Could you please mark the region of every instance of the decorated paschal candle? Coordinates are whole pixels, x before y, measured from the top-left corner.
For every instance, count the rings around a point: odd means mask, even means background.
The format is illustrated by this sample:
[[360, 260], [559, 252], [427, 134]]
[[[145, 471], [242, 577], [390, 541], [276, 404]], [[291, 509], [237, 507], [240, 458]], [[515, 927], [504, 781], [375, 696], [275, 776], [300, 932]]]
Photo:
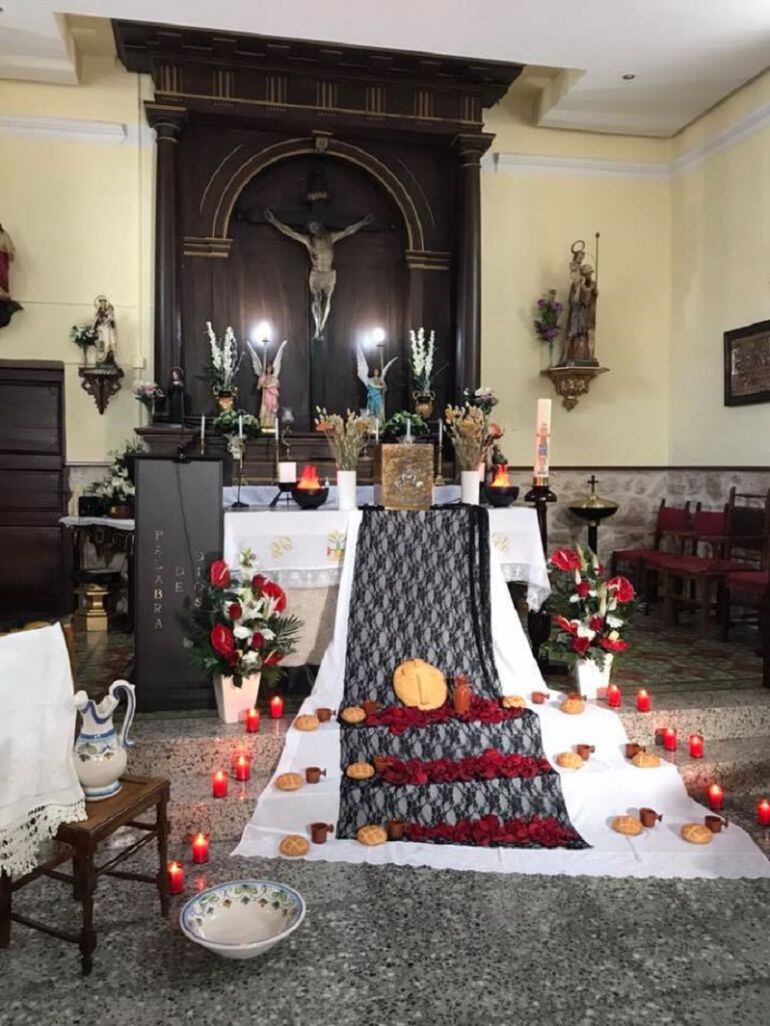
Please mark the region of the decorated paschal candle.
[[233, 776], [236, 781], [247, 781], [250, 776], [250, 764], [249, 757], [243, 753], [234, 758], [232, 766], [232, 772]]
[[638, 712], [646, 713], [650, 711], [651, 706], [651, 702], [649, 694], [645, 689], [639, 689], [636, 694], [636, 708]]
[[770, 801], [765, 798], [759, 800], [756, 807], [757, 823], [761, 826], [766, 827], [770, 826]]
[[622, 697], [621, 690], [616, 684], [610, 684], [607, 688], [606, 697], [608, 706], [611, 708], [619, 708], [621, 705]]
[[215, 798], [223, 798], [227, 796], [228, 788], [228, 776], [223, 770], [219, 770], [212, 774], [212, 796]]
[[209, 859], [209, 838], [200, 831], [193, 839], [191, 844], [192, 862], [196, 864], [200, 864], [207, 863]]
[[704, 749], [704, 738], [698, 733], [694, 733], [689, 736], [688, 740], [689, 756], [694, 759], [703, 757]]
[[245, 728], [247, 733], [255, 733], [259, 731], [261, 717], [258, 709], [254, 708], [246, 710], [245, 719]]
[[675, 752], [677, 745], [677, 732], [675, 728], [667, 727], [663, 733], [663, 746], [666, 751]]
[[717, 811], [722, 809], [723, 805], [723, 789], [716, 783], [710, 785], [707, 791], [707, 798], [709, 806], [712, 811]]
[[184, 871], [182, 865], [176, 861], [172, 861], [167, 864], [167, 874], [169, 895], [177, 895], [182, 893], [184, 888]]
[[273, 719], [279, 719], [283, 715], [284, 703], [282, 697], [276, 694], [271, 697], [269, 701], [269, 716]]

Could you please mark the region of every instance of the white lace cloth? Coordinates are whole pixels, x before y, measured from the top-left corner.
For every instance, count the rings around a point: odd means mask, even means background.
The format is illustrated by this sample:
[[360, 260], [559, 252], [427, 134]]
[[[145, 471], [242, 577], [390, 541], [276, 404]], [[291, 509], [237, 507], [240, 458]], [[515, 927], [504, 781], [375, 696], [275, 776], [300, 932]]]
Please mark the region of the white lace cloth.
[[76, 775], [73, 759], [75, 712], [73, 704], [73, 687], [68, 652], [60, 625], [55, 625], [0, 637], [0, 849], [0, 868], [15, 878], [35, 868], [41, 843], [53, 837], [61, 823], [86, 820], [84, 796]]
[[[618, 715], [591, 702], [582, 715], [566, 715], [558, 707], [561, 696], [554, 691], [546, 704], [529, 706], [540, 716], [544, 753], [554, 764], [556, 755], [579, 743], [595, 744], [596, 752], [578, 773], [559, 772], [570, 822], [592, 847], [584, 850], [499, 848], [395, 842], [368, 848], [353, 840], [330, 838], [324, 845], [311, 844], [306, 859], [322, 861], [405, 865], [486, 872], [634, 877], [770, 877], [770, 863], [745, 832], [733, 825], [704, 847], [683, 842], [678, 832], [684, 822], [702, 822], [706, 810], [689, 797], [675, 765], [665, 763], [656, 769], [637, 769], [624, 758], [625, 731]], [[339, 811], [340, 763], [340, 729], [334, 718], [309, 734], [290, 728], [275, 776], [287, 772], [303, 772], [308, 765], [328, 770], [321, 783], [290, 792], [280, 791], [271, 782], [259, 799], [254, 814], [233, 854], [248, 857], [277, 857], [280, 840], [288, 832], [310, 837], [310, 822], [336, 823]], [[491, 580], [492, 629], [496, 662], [503, 693], [529, 696], [532, 690], [546, 690], [499, 570], [493, 561]], [[323, 659], [314, 689], [299, 711], [307, 714], [322, 706], [339, 709], [343, 694], [348, 615], [353, 579], [354, 552], [361, 514], [351, 514], [347, 552], [340, 587], [333, 641]], [[662, 823], [636, 837], [622, 836], [610, 829], [613, 816], [637, 811], [642, 805], [664, 814]]]
[[[252, 510], [240, 512], [224, 512], [224, 559], [235, 564], [242, 547], [254, 551], [260, 570], [286, 588], [306, 588], [331, 587], [339, 584], [346, 543], [350, 513], [327, 507], [312, 512], [278, 507], [272, 510]], [[535, 510], [524, 506], [490, 510], [490, 531], [493, 562], [498, 564], [506, 581], [526, 584], [528, 606], [537, 610], [551, 593]]]

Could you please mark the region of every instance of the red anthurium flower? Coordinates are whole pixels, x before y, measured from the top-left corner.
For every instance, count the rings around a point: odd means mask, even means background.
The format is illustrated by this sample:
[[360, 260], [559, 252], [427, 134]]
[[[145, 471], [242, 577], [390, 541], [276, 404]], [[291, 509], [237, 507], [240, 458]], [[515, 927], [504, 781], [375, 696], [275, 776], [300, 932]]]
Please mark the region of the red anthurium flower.
[[251, 642], [251, 646], [253, 650], [258, 650], [262, 648], [265, 640], [263, 635], [259, 632], [255, 631], [252, 636]]
[[571, 649], [580, 655], [583, 655], [588, 649], [590, 642], [588, 638], [584, 637], [576, 637], [571, 638]]
[[560, 570], [567, 571], [572, 571], [580, 568], [580, 562], [577, 554], [574, 550], [566, 549], [558, 549], [551, 554], [550, 561], [551, 565]]
[[631, 583], [626, 577], [621, 576], [617, 576], [607, 580], [607, 585], [608, 589], [614, 591], [618, 602], [623, 603], [629, 602], [633, 599], [635, 594], [634, 589]]
[[284, 657], [282, 653], [276, 652], [272, 652], [264, 657], [263, 661], [263, 665], [268, 666], [277, 664], [281, 662]]
[[216, 560], [211, 565], [209, 571], [209, 576], [210, 584], [214, 587], [221, 588], [225, 588], [230, 584], [231, 578], [229, 568], [224, 560]]
[[553, 615], [553, 622], [561, 629], [570, 634], [575, 634], [577, 630], [577, 625], [568, 620], [564, 617], [560, 615]]
[[211, 645], [215, 652], [227, 659], [231, 659], [234, 653], [234, 639], [232, 631], [226, 626], [219, 624], [215, 624], [210, 633], [210, 639]]
[[626, 651], [629, 647], [627, 642], [621, 639], [600, 638], [598, 644], [607, 651], [615, 653], [620, 653]]
[[261, 593], [265, 583], [266, 583], [266, 579], [262, 574], [257, 574], [252, 578], [251, 585], [252, 590], [256, 593]]
[[262, 587], [262, 594], [268, 597], [273, 603], [275, 612], [280, 613], [286, 608], [286, 597], [282, 588], [274, 582], [270, 581], [265, 581]]
[[236, 620], [241, 618], [242, 614], [242, 606], [238, 603], [231, 603], [228, 607], [227, 612], [228, 618], [232, 620]]
[[589, 585], [587, 581], [581, 580], [576, 586], [575, 590], [577, 595], [582, 599], [587, 597], [589, 593]]
[[595, 615], [590, 618], [588, 624], [589, 628], [594, 631], [600, 631], [603, 626], [603, 620], [601, 616]]

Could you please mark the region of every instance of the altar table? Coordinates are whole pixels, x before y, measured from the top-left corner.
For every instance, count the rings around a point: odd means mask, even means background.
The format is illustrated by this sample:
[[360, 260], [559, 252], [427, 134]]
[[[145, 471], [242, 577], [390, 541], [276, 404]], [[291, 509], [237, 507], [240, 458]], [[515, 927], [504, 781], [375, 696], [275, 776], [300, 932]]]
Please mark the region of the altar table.
[[[337, 594], [345, 548], [349, 512], [325, 508], [313, 511], [303, 511], [293, 508], [226, 510], [224, 516], [224, 559], [231, 564], [236, 563], [241, 549], [248, 548], [253, 552], [260, 571], [281, 585], [288, 593], [287, 609], [305, 622], [298, 651], [286, 661], [286, 665], [318, 664], [331, 638]], [[535, 510], [528, 507], [489, 509], [491, 553], [502, 569], [505, 581], [526, 584], [529, 609], [538, 610], [551, 592]]]

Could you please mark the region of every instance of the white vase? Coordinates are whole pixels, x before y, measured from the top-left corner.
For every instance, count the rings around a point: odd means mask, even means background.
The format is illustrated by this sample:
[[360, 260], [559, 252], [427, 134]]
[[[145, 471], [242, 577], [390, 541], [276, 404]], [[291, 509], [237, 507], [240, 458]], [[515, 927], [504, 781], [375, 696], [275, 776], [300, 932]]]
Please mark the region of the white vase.
[[588, 700], [597, 698], [600, 689], [606, 689], [609, 683], [613, 659], [612, 653], [606, 653], [602, 670], [592, 659], [580, 659], [574, 666], [574, 677], [577, 689], [580, 695]]
[[479, 497], [480, 479], [478, 470], [463, 470], [461, 473], [461, 501], [466, 504], [479, 505]]
[[261, 677], [261, 671], [251, 675], [243, 677], [241, 687], [236, 687], [233, 683], [233, 678], [221, 675], [217, 675], [214, 680], [215, 694], [218, 713], [221, 720], [226, 723], [236, 723], [243, 719], [247, 710], [256, 707]]
[[[135, 686], [119, 679], [111, 685], [107, 694], [98, 705], [83, 691], [76, 692], [73, 699], [74, 706], [81, 714], [81, 727], [75, 743], [75, 768], [86, 798], [90, 801], [102, 800], [117, 794], [123, 787], [120, 779], [127, 769], [127, 747], [134, 743], [127, 740], [135, 710]], [[125, 692], [127, 703], [126, 713], [119, 734], [113, 726], [113, 714], [120, 702], [116, 692]]]
[[337, 469], [337, 483], [338, 509], [345, 511], [355, 510], [357, 507], [357, 470], [345, 470]]

